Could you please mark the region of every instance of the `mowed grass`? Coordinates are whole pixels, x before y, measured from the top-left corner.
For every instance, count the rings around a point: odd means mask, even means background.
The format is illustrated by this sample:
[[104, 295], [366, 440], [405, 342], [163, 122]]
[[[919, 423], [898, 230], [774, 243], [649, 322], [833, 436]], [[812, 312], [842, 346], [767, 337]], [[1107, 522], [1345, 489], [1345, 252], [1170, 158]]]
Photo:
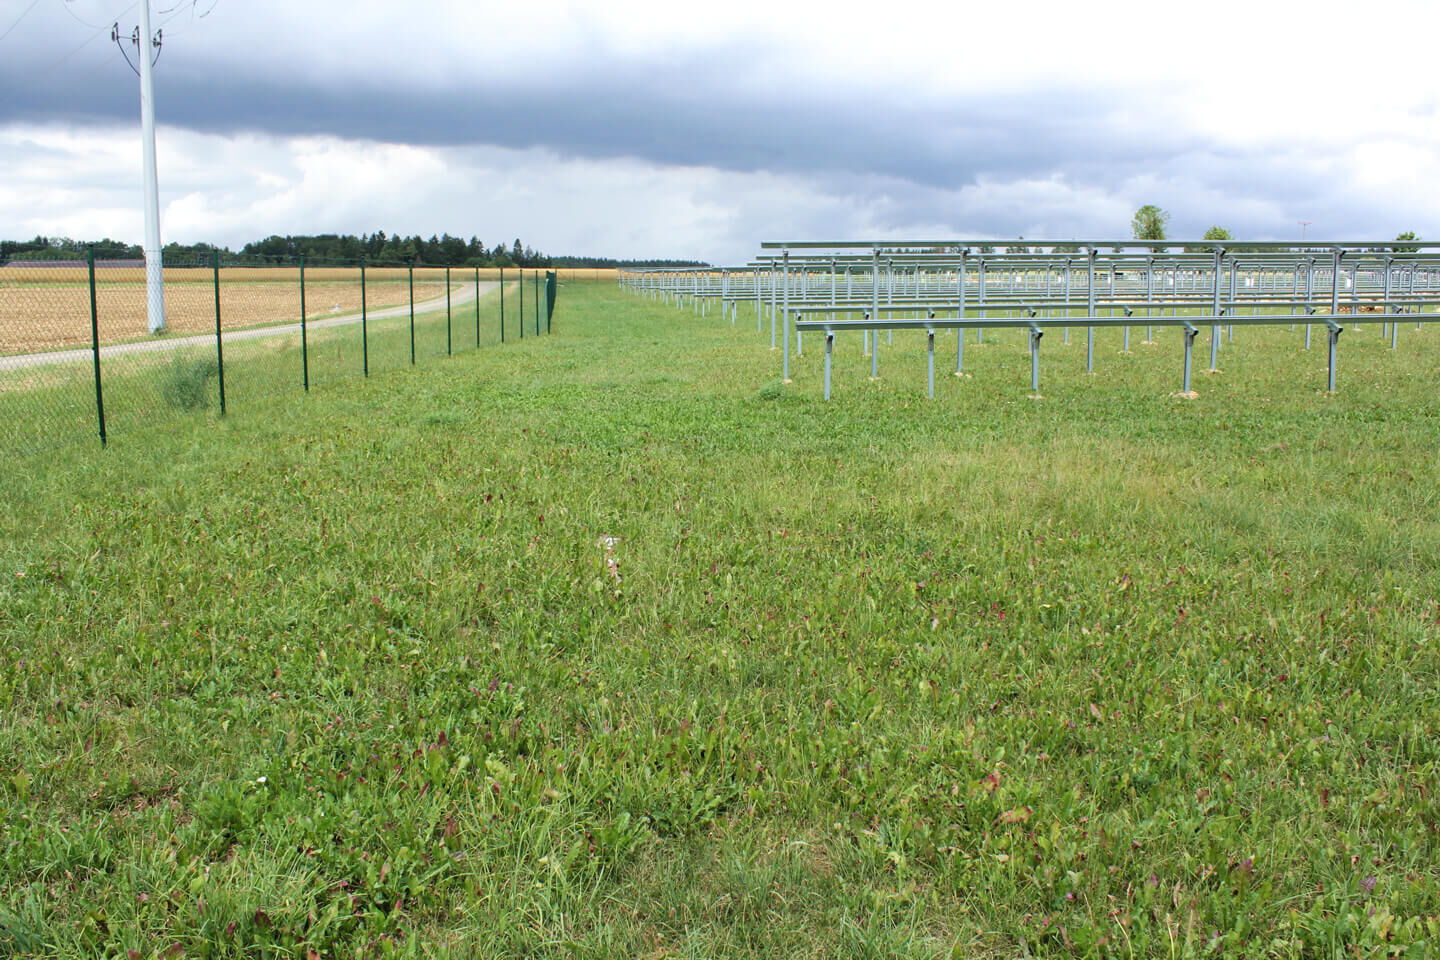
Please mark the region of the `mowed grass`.
[[1324, 395], [1324, 350], [1301, 351], [1299, 331], [1241, 329], [1195, 401], [1179, 401], [1179, 333], [1121, 357], [1118, 331], [1101, 332], [1097, 377], [1085, 377], [1083, 335], [1045, 337], [1044, 401], [1030, 401], [1023, 334], [990, 335], [966, 352], [973, 379], [942, 378], [936, 401], [924, 399], [923, 337], [897, 334], [872, 384], [856, 337], [839, 341], [835, 401], [819, 400], [817, 337], [789, 387], [746, 311], [736, 326], [627, 296], [607, 285], [565, 284], [553, 333], [211, 417], [174, 420], [111, 444], [6, 464], [0, 534], [0, 955], [51, 957], [1360, 957], [1433, 954], [1440, 939], [1439, 543], [1434, 380], [1440, 334], [1405, 329], [1393, 354], [1372, 326], [1345, 334], [1339, 395]]
[[[416, 312], [413, 327], [408, 316], [373, 317], [365, 324], [351, 322], [330, 326], [312, 323], [308, 332], [308, 380], [312, 386], [323, 387], [371, 373], [422, 362], [500, 343], [501, 295], [498, 285], [481, 291], [480, 298], [444, 309]], [[115, 439], [135, 430], [219, 408], [220, 375], [213, 339], [203, 338], [167, 350], [109, 355], [101, 361], [107, 433]], [[19, 454], [80, 443], [94, 443], [98, 434], [93, 373], [88, 351], [76, 353], [74, 362], [33, 366], [0, 373], [0, 452]], [[224, 378], [228, 410], [247, 412], [270, 396], [303, 391], [307, 370], [300, 331], [278, 331], [254, 338], [225, 337]], [[520, 339], [519, 287], [506, 282], [504, 324], [507, 338]], [[534, 286], [527, 281], [525, 325], [534, 333]]]

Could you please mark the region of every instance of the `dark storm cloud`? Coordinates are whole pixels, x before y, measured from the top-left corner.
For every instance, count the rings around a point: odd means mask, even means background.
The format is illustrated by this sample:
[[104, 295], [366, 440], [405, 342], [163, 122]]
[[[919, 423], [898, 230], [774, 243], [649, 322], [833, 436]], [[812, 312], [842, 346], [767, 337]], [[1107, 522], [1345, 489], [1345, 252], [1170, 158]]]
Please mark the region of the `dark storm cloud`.
[[[927, 186], [954, 187], [986, 174], [1015, 178], [1048, 176], [1062, 170], [1083, 171], [1087, 181], [1111, 182], [1197, 147], [1189, 136], [1157, 128], [1140, 139], [1109, 121], [1107, 105], [1080, 94], [1064, 92], [977, 97], [958, 102], [937, 102], [921, 96], [897, 100], [876, 95], [855, 99], [824, 89], [737, 95], [727, 77], [686, 64], [647, 62], [614, 65], [538, 83], [519, 75], [513, 84], [458, 87], [433, 94], [393, 84], [341, 84], [280, 74], [262, 67], [240, 75], [177, 55], [158, 73], [157, 110], [162, 122], [204, 132], [256, 131], [284, 135], [320, 134], [437, 146], [487, 144], [508, 147], [545, 147], [565, 155], [596, 158], [633, 157], [661, 164], [786, 173], [848, 173], [890, 176]], [[0, 103], [0, 121], [133, 122], [137, 111], [134, 89], [122, 67], [108, 72], [124, 82], [97, 84], [92, 77], [59, 74], [43, 85], [27, 85], [22, 61], [0, 62], [0, 83], [21, 93]]]
[[[1055, 237], [1090, 234], [1095, 212], [1078, 205], [1045, 208], [1029, 193], [972, 207], [957, 191], [981, 181], [1006, 182], [1060, 178], [1072, 187], [1112, 193], [1141, 178], [1158, 178], [1152, 201], [1173, 209], [1214, 207], [1214, 198], [1194, 195], [1197, 183], [1213, 194], [1240, 199], [1254, 196], [1286, 208], [1319, 207], [1329, 186], [1324, 178], [1280, 156], [1214, 148], [1129, 94], [1123, 102], [1100, 93], [1064, 91], [979, 95], [958, 99], [855, 97], [822, 88], [738, 94], [723, 72], [652, 60], [584, 69], [537, 81], [518, 74], [514, 83], [466, 85], [433, 93], [391, 83], [346, 83], [282, 74], [262, 64], [241, 74], [177, 55], [160, 72], [156, 106], [163, 123], [209, 133], [311, 134], [445, 147], [477, 145], [548, 149], [564, 156], [587, 158], [631, 157], [658, 164], [789, 174], [813, 181], [837, 197], [883, 197], [875, 212], [882, 221], [968, 224], [973, 230], [1008, 236], [1030, 228]], [[92, 77], [59, 75], [44, 85], [22, 85], [23, 63], [0, 64], [0, 82], [23, 94], [0, 103], [0, 122], [133, 123], [137, 111], [133, 81], [97, 85]], [[1276, 218], [1257, 215], [1252, 223], [1214, 215], [1252, 236]], [[1166, 176], [1186, 181], [1167, 195]], [[1210, 223], [1198, 223], [1178, 231], [1199, 233]]]

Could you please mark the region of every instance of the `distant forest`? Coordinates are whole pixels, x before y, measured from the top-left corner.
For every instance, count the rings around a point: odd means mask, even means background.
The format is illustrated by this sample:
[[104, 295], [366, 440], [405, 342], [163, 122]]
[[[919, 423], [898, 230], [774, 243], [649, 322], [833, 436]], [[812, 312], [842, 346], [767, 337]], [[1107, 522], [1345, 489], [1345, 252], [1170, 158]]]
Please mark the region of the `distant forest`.
[[[501, 243], [489, 248], [475, 236], [467, 240], [447, 234], [431, 237], [391, 235], [379, 230], [373, 234], [349, 235], [331, 234], [270, 237], [245, 244], [238, 252], [204, 243], [189, 245], [170, 243], [163, 247], [166, 263], [208, 262], [217, 251], [223, 264], [248, 262], [287, 263], [303, 256], [312, 261], [357, 261], [363, 258], [371, 262], [418, 263], [441, 266], [471, 267], [638, 268], [708, 266], [704, 262], [683, 260], [629, 260], [604, 257], [550, 256], [523, 244], [518, 237], [508, 246]], [[142, 247], [111, 240], [80, 241], [69, 238], [38, 236], [29, 241], [0, 240], [0, 263], [11, 261], [83, 260], [91, 247], [104, 259], [142, 259]]]

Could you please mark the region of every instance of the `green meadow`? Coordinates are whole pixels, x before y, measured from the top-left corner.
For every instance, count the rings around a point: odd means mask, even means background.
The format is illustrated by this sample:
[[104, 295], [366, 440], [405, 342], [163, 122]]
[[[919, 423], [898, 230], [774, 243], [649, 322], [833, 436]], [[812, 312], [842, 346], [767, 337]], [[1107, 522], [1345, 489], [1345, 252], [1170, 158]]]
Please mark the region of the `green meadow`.
[[[411, 369], [407, 342], [384, 340], [375, 376], [315, 377], [315, 389], [246, 389], [245, 364], [294, 347], [254, 340], [238, 353], [230, 412], [158, 400], [129, 414], [105, 451], [91, 439], [5, 459], [0, 480], [0, 957], [213, 958], [1348, 958], [1440, 955], [1440, 331], [1401, 325], [1398, 351], [1370, 324], [1342, 336], [1338, 394], [1325, 394], [1324, 332], [1239, 327], [1207, 376], [1208, 329], [1197, 342], [1196, 400], [1180, 400], [1181, 333], [1120, 353], [1120, 330], [1099, 331], [1095, 376], [1084, 374], [1084, 331], [1044, 337], [1041, 400], [1030, 399], [1025, 333], [989, 331], [965, 350], [969, 378], [942, 377], [927, 401], [923, 334], [897, 332], [872, 383], [858, 334], [837, 339], [833, 401], [821, 400], [819, 336], [809, 338], [790, 385], [747, 307], [736, 324], [627, 295], [608, 283], [563, 283], [552, 335], [481, 344], [449, 358], [434, 328]], [[955, 346], [939, 336], [937, 370]]]
[[[527, 280], [525, 292], [507, 281], [503, 299], [497, 285], [450, 309], [423, 310], [415, 315], [382, 315], [336, 325], [312, 321], [304, 338], [300, 331], [235, 331], [225, 337], [223, 352], [226, 407], [232, 412], [250, 412], [277, 395], [303, 392], [306, 385], [323, 388], [371, 373], [379, 373], [500, 343], [502, 320], [505, 339], [518, 340], [544, 327], [544, 317], [535, 317], [535, 285]], [[101, 380], [107, 432], [111, 437], [162, 424], [188, 412], [220, 409], [220, 364], [212, 337], [188, 335], [169, 349], [104, 355]], [[96, 439], [98, 435], [93, 368], [89, 348], [78, 348], [74, 361], [0, 370], [0, 453], [29, 453]], [[237, 284], [239, 297], [254, 287]], [[172, 338], [146, 338], [152, 343]]]

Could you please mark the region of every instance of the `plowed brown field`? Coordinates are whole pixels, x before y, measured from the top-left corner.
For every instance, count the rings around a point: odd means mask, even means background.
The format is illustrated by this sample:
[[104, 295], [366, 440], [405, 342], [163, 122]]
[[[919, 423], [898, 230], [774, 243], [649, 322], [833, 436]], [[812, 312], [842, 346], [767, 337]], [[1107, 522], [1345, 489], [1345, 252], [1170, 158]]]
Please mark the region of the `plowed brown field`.
[[[91, 343], [89, 289], [82, 272], [59, 268], [25, 271], [10, 268], [0, 273], [0, 353], [25, 353], [84, 345]], [[222, 326], [226, 330], [299, 319], [301, 310], [297, 271], [221, 271], [220, 303]], [[102, 270], [97, 277], [98, 328], [102, 344], [147, 337], [145, 287], [142, 270]], [[166, 319], [170, 334], [192, 334], [213, 331], [215, 323], [214, 279], [197, 270], [166, 270]], [[306, 312], [309, 319], [359, 312], [362, 303], [358, 272], [307, 270]], [[372, 309], [409, 302], [408, 280], [397, 277], [372, 275], [367, 276], [366, 303]], [[438, 279], [416, 272], [415, 297], [418, 302], [444, 296], [443, 272]]]
[[[11, 266], [0, 268], [0, 354], [28, 353], [91, 344], [88, 274], [84, 268]], [[220, 273], [222, 328], [229, 330], [300, 319], [300, 270], [287, 267], [221, 268]], [[123, 342], [147, 337], [144, 269], [136, 267], [102, 267], [97, 270], [98, 327], [101, 343]], [[170, 334], [197, 334], [215, 330], [214, 275], [204, 268], [166, 268], [166, 319]], [[316, 319], [359, 312], [361, 305], [360, 269], [319, 267], [305, 269], [307, 319]], [[409, 302], [409, 276], [406, 268], [371, 268], [366, 270], [366, 304], [373, 309]], [[416, 303], [444, 296], [444, 268], [417, 268], [413, 273]], [[561, 280], [614, 280], [615, 270], [559, 270]], [[456, 268], [451, 271], [452, 285], [476, 280], [474, 269]], [[498, 281], [501, 272], [493, 268], [481, 268], [479, 280]], [[505, 269], [505, 279], [518, 279], [519, 270]], [[534, 271], [525, 270], [527, 281]]]

